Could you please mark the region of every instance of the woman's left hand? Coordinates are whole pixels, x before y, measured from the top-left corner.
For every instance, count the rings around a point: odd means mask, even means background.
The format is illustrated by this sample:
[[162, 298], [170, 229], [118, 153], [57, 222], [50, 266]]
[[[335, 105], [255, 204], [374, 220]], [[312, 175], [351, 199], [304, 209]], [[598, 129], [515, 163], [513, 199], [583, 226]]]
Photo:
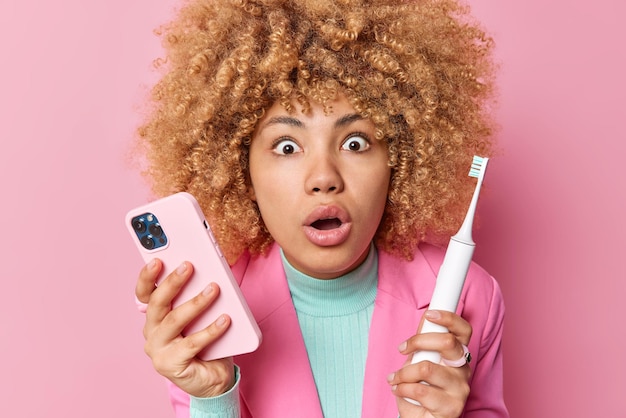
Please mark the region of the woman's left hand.
[[[458, 418], [462, 413], [470, 390], [469, 379], [471, 372], [468, 364], [458, 367], [452, 367], [441, 364], [434, 364], [428, 361], [411, 364], [411, 359], [414, 352], [425, 350], [439, 352], [442, 358], [453, 361], [463, 357], [464, 353], [463, 345], [468, 345], [472, 332], [471, 325], [461, 317], [453, 313], [444, 311], [427, 311], [423, 316], [431, 322], [445, 326], [451, 332], [447, 333], [433, 333], [417, 334], [413, 336], [400, 346], [401, 353], [408, 355], [408, 359], [402, 368], [389, 376], [388, 380], [396, 397], [401, 418]], [[418, 401], [420, 405], [415, 405], [405, 400], [405, 397]]]

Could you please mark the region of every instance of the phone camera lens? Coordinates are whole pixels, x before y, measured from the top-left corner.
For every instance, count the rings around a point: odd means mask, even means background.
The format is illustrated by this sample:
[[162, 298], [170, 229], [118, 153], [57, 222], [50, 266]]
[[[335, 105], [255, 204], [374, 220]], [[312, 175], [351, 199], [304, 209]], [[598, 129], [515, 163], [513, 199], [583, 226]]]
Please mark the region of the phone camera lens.
[[141, 238], [141, 243], [143, 246], [144, 247], [149, 250], [154, 249], [155, 245], [155, 243], [153, 239], [149, 236], [145, 236]]
[[153, 235], [156, 238], [161, 237], [163, 233], [163, 231], [160, 225], [158, 224], [151, 224], [149, 227], [149, 233]]
[[146, 231], [146, 226], [144, 222], [140, 219], [135, 219], [134, 221], [133, 219], [132, 225], [135, 231], [139, 233], [142, 233]]

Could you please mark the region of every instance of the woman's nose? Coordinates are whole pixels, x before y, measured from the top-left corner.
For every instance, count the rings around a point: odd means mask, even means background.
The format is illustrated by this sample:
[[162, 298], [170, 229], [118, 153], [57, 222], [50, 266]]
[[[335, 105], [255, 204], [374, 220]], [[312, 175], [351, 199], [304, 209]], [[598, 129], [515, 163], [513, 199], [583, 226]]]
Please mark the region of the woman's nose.
[[325, 155], [312, 158], [309, 162], [309, 172], [305, 181], [305, 188], [307, 193], [315, 194], [322, 193], [333, 193], [342, 192], [344, 185], [340, 169], [333, 156]]

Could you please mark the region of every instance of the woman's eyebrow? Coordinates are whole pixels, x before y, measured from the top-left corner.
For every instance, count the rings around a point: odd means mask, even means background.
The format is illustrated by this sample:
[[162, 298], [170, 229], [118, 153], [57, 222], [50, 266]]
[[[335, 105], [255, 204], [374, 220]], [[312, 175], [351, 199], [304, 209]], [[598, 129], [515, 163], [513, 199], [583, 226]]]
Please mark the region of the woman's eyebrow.
[[267, 126], [277, 124], [283, 124], [295, 127], [302, 128], [305, 126], [303, 122], [296, 118], [288, 116], [278, 116], [270, 118], [267, 122], [266, 122], [264, 126]]
[[360, 115], [355, 113], [356, 114], [347, 114], [338, 119], [334, 124], [335, 128], [340, 128], [348, 125], [356, 121], [361, 120], [364, 118]]

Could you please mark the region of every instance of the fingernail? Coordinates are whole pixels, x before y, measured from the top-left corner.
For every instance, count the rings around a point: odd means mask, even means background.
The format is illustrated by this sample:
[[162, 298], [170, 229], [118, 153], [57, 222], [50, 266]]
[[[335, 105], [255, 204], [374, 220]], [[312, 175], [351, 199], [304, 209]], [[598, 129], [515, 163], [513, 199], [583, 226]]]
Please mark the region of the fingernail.
[[216, 325], [221, 327], [222, 326], [226, 324], [227, 320], [225, 315], [221, 315], [218, 319], [217, 318]]
[[394, 381], [393, 380], [395, 376], [395, 373], [392, 373], [388, 375], [387, 378], [388, 382]]
[[429, 310], [424, 313], [425, 317], [429, 319], [434, 319], [436, 320], [441, 318], [441, 314], [439, 311], [433, 310]]
[[148, 270], [153, 270], [156, 266], [156, 259], [152, 259], [148, 264], [147, 266]]
[[176, 270], [177, 274], [181, 275], [182, 274], [186, 271], [187, 267], [187, 265], [184, 261]]
[[401, 344], [400, 345], [398, 348], [399, 351], [402, 352], [406, 350], [407, 346], [407, 342], [406, 341]]
[[208, 296], [209, 295], [213, 292], [213, 288], [212, 284], [209, 284], [208, 286], [203, 289], [202, 293], [204, 296]]

